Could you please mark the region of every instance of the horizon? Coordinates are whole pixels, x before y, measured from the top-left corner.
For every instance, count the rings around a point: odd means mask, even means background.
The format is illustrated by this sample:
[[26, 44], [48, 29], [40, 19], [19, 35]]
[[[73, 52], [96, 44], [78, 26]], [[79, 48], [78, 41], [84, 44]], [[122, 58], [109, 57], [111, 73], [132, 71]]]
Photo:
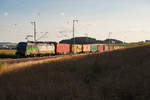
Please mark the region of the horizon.
[[[143, 42], [150, 41], [150, 40], [137, 41], [127, 42], [126, 42], [122, 40], [111, 38], [107, 38], [103, 40], [98, 39], [91, 37], [74, 37], [77, 38], [86, 38], [97, 39], [95, 40], [100, 41], [113, 40], [120, 41], [124, 43], [128, 43], [126, 44], [130, 43], [128, 44], [133, 43], [138, 43]], [[29, 40], [27, 41], [22, 41], [16, 42], [6, 41], [2, 42], [4, 41], [0, 41], [0, 43], [16, 43], [14, 44], [18, 43], [17, 44], [20, 42], [36, 42], [33, 40]], [[54, 42], [59, 43], [60, 41], [67, 40], [72, 40], [74, 38], [69, 38], [67, 39], [63, 39], [59, 41], [50, 41], [49, 40], [47, 41], [42, 40], [44, 41], [39, 40], [41, 41], [35, 41], [38, 42]]]
[[[37, 27], [37, 36], [38, 38], [45, 34], [40, 41], [55, 41], [57, 42], [65, 39], [72, 38], [72, 20], [79, 20], [79, 22], [75, 24], [75, 37], [80, 37], [80, 36], [84, 37], [86, 36], [94, 38], [98, 40], [104, 40], [110, 37], [110, 38], [119, 40], [127, 42], [135, 42], [149, 40], [150, 34], [150, 16], [149, 12], [150, 8], [150, 1], [146, 0], [131, 0], [133, 1], [128, 0], [124, 1], [116, 0], [75, 0], [77, 1], [71, 0], [42, 0], [44, 1], [38, 0], [1, 0], [0, 3], [0, 41], [5, 42], [14, 42], [14, 43], [22, 41], [26, 41], [25, 37], [28, 35], [33, 35], [33, 25], [29, 22], [36, 21]], [[109, 36], [109, 32], [113, 33]]]

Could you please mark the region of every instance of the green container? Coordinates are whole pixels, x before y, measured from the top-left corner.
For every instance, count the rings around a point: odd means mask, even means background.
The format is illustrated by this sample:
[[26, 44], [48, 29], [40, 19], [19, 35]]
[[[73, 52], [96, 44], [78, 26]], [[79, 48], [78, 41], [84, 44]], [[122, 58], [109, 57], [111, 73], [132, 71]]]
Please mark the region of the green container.
[[98, 50], [98, 46], [96, 45], [91, 45], [91, 50], [92, 52], [96, 52]]

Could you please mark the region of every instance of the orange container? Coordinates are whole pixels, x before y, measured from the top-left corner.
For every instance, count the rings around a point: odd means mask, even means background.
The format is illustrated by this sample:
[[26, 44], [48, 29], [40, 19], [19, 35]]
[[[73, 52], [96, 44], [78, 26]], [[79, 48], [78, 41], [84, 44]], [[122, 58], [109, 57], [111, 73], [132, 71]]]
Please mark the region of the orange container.
[[104, 50], [104, 45], [98, 45], [98, 50], [99, 52], [103, 52]]
[[70, 53], [70, 44], [57, 44], [56, 47], [56, 53], [59, 54], [66, 54]]

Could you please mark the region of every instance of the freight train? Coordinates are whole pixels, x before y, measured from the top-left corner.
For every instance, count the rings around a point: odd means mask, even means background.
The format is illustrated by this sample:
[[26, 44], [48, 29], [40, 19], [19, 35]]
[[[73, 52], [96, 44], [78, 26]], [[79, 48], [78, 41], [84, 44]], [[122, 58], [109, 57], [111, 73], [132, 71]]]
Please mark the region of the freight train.
[[87, 53], [102, 52], [111, 51], [117, 49], [124, 48], [123, 46], [119, 46], [104, 44], [61, 44], [53, 42], [35, 42], [29, 41], [31, 42], [22, 42], [18, 43], [17, 48], [17, 50], [16, 55], [25, 57], [32, 56], [36, 56], [53, 55], [58, 55], [62, 54], [60, 55], [68, 54], [73, 53], [71, 54]]

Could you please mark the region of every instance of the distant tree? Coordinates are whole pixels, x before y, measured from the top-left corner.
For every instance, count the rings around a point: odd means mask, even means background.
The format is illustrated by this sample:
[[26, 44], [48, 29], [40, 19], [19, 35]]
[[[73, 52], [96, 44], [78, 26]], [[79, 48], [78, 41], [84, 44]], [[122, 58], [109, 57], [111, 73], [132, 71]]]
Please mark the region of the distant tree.
[[107, 44], [123, 44], [123, 42], [119, 40], [113, 39], [108, 39], [104, 40], [104, 43]]
[[[109, 44], [107, 43], [114, 44], [123, 44], [123, 42], [119, 40], [113, 39], [107, 39], [103, 41], [101, 40], [96, 40], [95, 38], [85, 37], [76, 37], [75, 39], [75, 43], [78, 44]], [[58, 43], [74, 44], [73, 43], [73, 38], [70, 39], [62, 40]]]

